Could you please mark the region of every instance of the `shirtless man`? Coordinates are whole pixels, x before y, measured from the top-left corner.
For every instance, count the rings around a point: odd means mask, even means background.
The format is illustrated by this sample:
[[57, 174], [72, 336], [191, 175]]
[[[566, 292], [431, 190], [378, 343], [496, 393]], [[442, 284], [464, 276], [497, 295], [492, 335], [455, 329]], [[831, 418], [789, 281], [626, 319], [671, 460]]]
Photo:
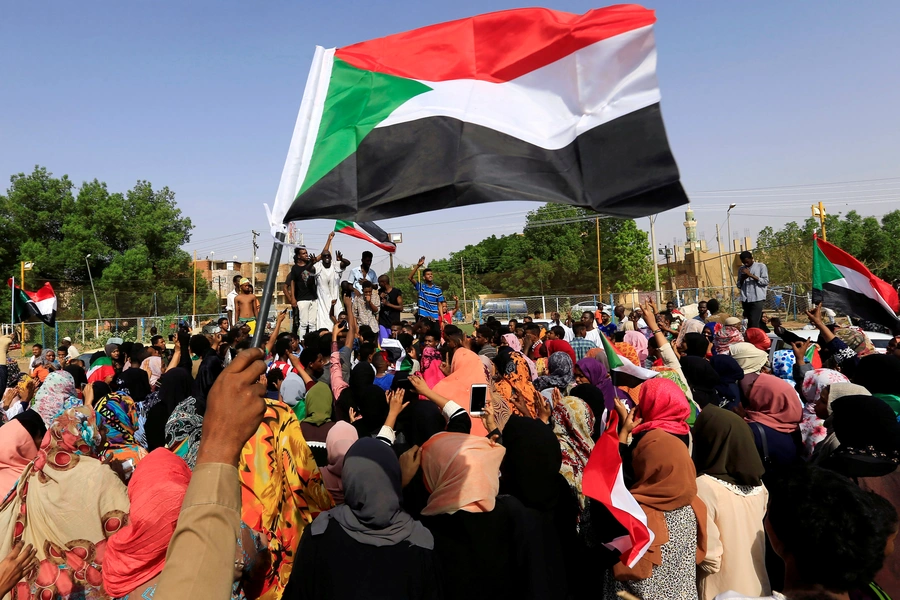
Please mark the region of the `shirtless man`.
[[250, 280], [243, 277], [240, 281], [240, 293], [234, 298], [235, 306], [235, 314], [236, 320], [249, 326], [251, 335], [255, 332], [256, 323], [256, 319], [259, 309], [259, 301], [253, 292]]

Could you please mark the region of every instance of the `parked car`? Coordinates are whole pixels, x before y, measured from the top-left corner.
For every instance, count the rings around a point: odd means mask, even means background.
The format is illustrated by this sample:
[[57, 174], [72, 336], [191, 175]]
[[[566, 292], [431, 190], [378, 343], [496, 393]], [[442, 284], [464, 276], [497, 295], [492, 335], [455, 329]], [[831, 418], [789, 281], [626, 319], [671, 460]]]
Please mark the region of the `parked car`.
[[523, 316], [529, 314], [528, 306], [524, 300], [504, 299], [492, 299], [481, 302], [481, 315], [483, 319], [489, 316], [516, 317]]
[[603, 303], [585, 302], [581, 302], [571, 307], [571, 313], [574, 318], [580, 318], [581, 313], [586, 311], [594, 313], [598, 310], [609, 309], [612, 313], [612, 307]]

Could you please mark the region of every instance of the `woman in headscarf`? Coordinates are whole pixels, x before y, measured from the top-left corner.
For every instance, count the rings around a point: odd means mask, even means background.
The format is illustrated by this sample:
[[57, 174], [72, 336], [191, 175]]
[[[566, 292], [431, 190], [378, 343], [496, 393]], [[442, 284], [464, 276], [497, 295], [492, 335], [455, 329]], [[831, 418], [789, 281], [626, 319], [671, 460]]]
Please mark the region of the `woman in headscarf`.
[[498, 380], [495, 385], [495, 390], [504, 398], [513, 414], [520, 414], [519, 410], [513, 402], [513, 396], [517, 395], [520, 401], [526, 405], [530, 414], [525, 416], [531, 417], [535, 415], [534, 398], [537, 392], [534, 387], [529, 368], [525, 358], [521, 353], [513, 350], [510, 345], [499, 347], [495, 363]]
[[117, 375], [116, 382], [118, 391], [130, 397], [135, 402], [142, 403], [151, 392], [151, 388], [147, 372], [135, 366], [132, 366]]
[[49, 428], [60, 415], [67, 410], [81, 405], [82, 401], [77, 398], [74, 377], [65, 371], [56, 371], [49, 375], [36, 393], [32, 409], [40, 415], [44, 421], [45, 425]]
[[720, 382], [720, 376], [706, 359], [693, 356], [684, 356], [680, 361], [683, 372], [694, 399], [702, 410], [709, 404], [717, 406], [721, 405], [721, 400], [716, 391], [716, 387]]
[[671, 435], [660, 429], [655, 429], [645, 435], [634, 450], [633, 461], [635, 480], [630, 492], [646, 514], [648, 527], [654, 534], [654, 539], [646, 553], [632, 569], [618, 562], [612, 571], [616, 581], [607, 583], [605, 597], [610, 600], [615, 599], [617, 591], [626, 591], [640, 598], [697, 598], [696, 572], [706, 555], [707, 533], [707, 509], [697, 495], [696, 470], [685, 445]]
[[150, 451], [166, 445], [165, 432], [166, 424], [176, 407], [190, 395], [192, 380], [188, 371], [179, 367], [174, 367], [167, 370], [160, 379], [158, 389], [144, 402], [153, 402], [147, 411], [145, 430], [147, 442], [147, 447]]
[[[578, 362], [575, 369], [576, 386], [570, 391], [570, 395], [580, 398], [587, 402], [598, 422], [605, 424], [608, 419], [608, 413], [616, 408], [615, 402], [617, 398], [623, 401], [629, 409], [635, 405], [626, 392], [615, 386], [606, 366], [602, 363], [592, 358], [587, 357]], [[585, 389], [585, 385], [600, 393], [598, 402], [597, 394]], [[594, 436], [595, 441], [599, 435], [599, 431], [595, 431]]]
[[660, 429], [679, 438], [687, 447], [689, 443], [689, 427], [686, 421], [691, 414], [691, 409], [686, 397], [679, 387], [673, 381], [659, 377], [655, 377], [644, 382], [640, 387], [640, 397], [636, 413], [643, 421], [631, 431], [634, 437], [633, 446], [639, 443], [642, 434], [654, 429]]
[[306, 414], [301, 421], [301, 428], [303, 436], [312, 451], [317, 464], [321, 467], [328, 465], [326, 444], [328, 433], [335, 423], [332, 419], [333, 397], [329, 385], [323, 382], [318, 382], [306, 393], [305, 403]]
[[703, 358], [710, 354], [712, 345], [708, 338], [703, 333], [687, 333], [683, 339], [683, 353], [687, 356]]
[[730, 346], [729, 349], [731, 355], [739, 365], [745, 374], [760, 373], [766, 365], [768, 361], [768, 353], [765, 352], [746, 342], [738, 342]]
[[731, 590], [745, 597], [767, 596], [771, 592], [765, 564], [764, 520], [768, 497], [768, 493], [761, 479], [764, 468], [755, 448], [753, 436], [746, 423], [733, 412], [708, 405], [699, 416], [693, 430], [693, 461], [697, 471], [697, 494], [707, 507], [709, 522], [716, 526], [709, 528], [708, 558], [721, 554], [719, 569], [700, 567], [698, 585], [700, 600], [711, 600], [719, 594]]
[[193, 396], [188, 396], [174, 408], [165, 425], [165, 447], [185, 461], [189, 468], [193, 470], [196, 464], [202, 430], [204, 409]]
[[795, 390], [788, 382], [768, 374], [748, 374], [743, 378], [740, 385], [742, 393], [746, 401], [744, 407], [744, 418], [750, 425], [758, 451], [765, 467], [787, 467], [797, 462], [802, 446], [799, 424], [802, 418], [802, 405]]
[[854, 328], [839, 328], [834, 330], [834, 336], [844, 342], [845, 345], [853, 351], [861, 358], [865, 356], [871, 355], [876, 353], [875, 347], [869, 338], [861, 330]]
[[[463, 347], [454, 349], [450, 361], [450, 371], [449, 375], [432, 388], [434, 392], [454, 402], [469, 411], [471, 399], [471, 388], [473, 384], [488, 385], [484, 366], [477, 354]], [[486, 435], [479, 423], [473, 423], [475, 435]]]
[[748, 328], [744, 334], [744, 338], [746, 342], [750, 343], [762, 351], [768, 352], [771, 346], [771, 339], [761, 328]]
[[560, 472], [577, 498], [579, 506], [578, 527], [584, 522], [588, 504], [582, 490], [582, 475], [594, 446], [594, 430], [596, 425], [593, 412], [586, 402], [574, 396], [559, 397], [552, 408], [553, 431], [559, 441], [562, 453], [562, 464]]
[[16, 487], [0, 510], [0, 555], [6, 556], [15, 543], [31, 544], [37, 551], [38, 566], [28, 572], [17, 585], [17, 598], [39, 598], [44, 597], [68, 599], [105, 600], [110, 596], [102, 587], [102, 564], [108, 538], [125, 525], [130, 507], [126, 489], [116, 474], [98, 459], [103, 440], [93, 409], [84, 406], [66, 410], [51, 425], [36, 459], [25, 468]]
[[78, 365], [68, 365], [63, 369], [71, 375], [72, 375], [75, 382], [76, 391], [81, 392], [88, 383], [85, 369]]
[[522, 342], [515, 334], [510, 333], [502, 336], [503, 343], [513, 351], [522, 355], [523, 358], [528, 367], [530, 380], [533, 381], [538, 375], [536, 366], [534, 362], [523, 349]]
[[806, 373], [801, 385], [802, 393], [805, 400], [800, 428], [804, 446], [804, 458], [811, 457], [817, 444], [824, 440], [827, 434], [823, 419], [819, 418], [816, 413], [816, 405], [823, 391], [832, 384], [849, 383], [849, 379], [839, 372], [828, 369], [814, 369]]
[[14, 417], [6, 424], [0, 428], [0, 502], [16, 482], [23, 471], [36, 456], [47, 428], [40, 416], [32, 410], [27, 410]]
[[738, 343], [744, 342], [744, 337], [739, 326], [733, 325], [724, 325], [721, 329], [716, 332], [713, 344], [715, 354], [724, 354], [729, 353], [731, 345]]
[[772, 374], [782, 379], [792, 383], [794, 382], [793, 373], [794, 367], [796, 360], [793, 350], [786, 349], [777, 350], [773, 353], [772, 362]]
[[624, 335], [624, 342], [633, 345], [637, 353], [639, 362], [639, 366], [645, 366], [646, 361], [649, 353], [648, 346], [648, 340], [643, 334], [637, 331], [626, 331]]
[[345, 503], [320, 514], [304, 532], [300, 540], [295, 567], [284, 595], [285, 598], [327, 598], [339, 600], [360, 598], [361, 591], [366, 597], [404, 600], [441, 598], [440, 572], [434, 552], [434, 539], [430, 531], [403, 510], [401, 503], [401, 469], [398, 459], [390, 447], [373, 438], [362, 438], [351, 446], [344, 459], [342, 475]]
[[880, 399], [892, 408], [896, 416], [900, 419], [900, 357], [893, 355], [885, 355], [878, 354], [867, 356], [859, 361], [852, 379], [854, 383], [864, 386], [874, 396]]
[[[117, 598], [150, 598], [154, 596], [160, 575], [165, 565], [168, 547], [175, 530], [183, 501], [191, 478], [191, 471], [184, 462], [167, 450], [160, 448], [149, 454], [137, 468], [128, 488], [130, 507], [127, 524], [108, 540], [102, 573], [104, 588], [110, 596]], [[242, 523], [241, 534], [238, 538], [235, 559], [236, 575], [231, 597], [236, 600], [259, 596], [260, 571], [264, 572], [266, 553], [261, 552], [256, 535]]]
[[359, 438], [357, 431], [353, 426], [344, 421], [337, 421], [330, 430], [326, 438], [327, 464], [321, 470], [323, 481], [335, 504], [338, 505], [344, 502], [342, 475], [344, 459], [348, 450]]
[[554, 352], [563, 352], [567, 354], [575, 365], [577, 361], [576, 354], [569, 342], [561, 339], [556, 339], [552, 340], [545, 340], [538, 349], [541, 355], [549, 358]]
[[3, 395], [3, 409], [7, 421], [28, 409], [35, 394], [39, 381], [26, 374], [21, 374], [16, 384], [6, 390]]
[[103, 450], [103, 459], [110, 464], [123, 477], [123, 481], [127, 482], [133, 469], [147, 454], [146, 449], [139, 444], [135, 437], [137, 430], [137, 415], [135, 403], [130, 397], [119, 393], [111, 393], [96, 401], [94, 405], [99, 425], [105, 428], [105, 434], [106, 444]]
[[850, 383], [835, 383], [826, 387], [821, 391], [815, 404], [815, 412], [818, 417], [823, 420], [823, 424], [826, 429], [826, 438], [816, 446], [810, 464], [818, 465], [841, 445], [834, 431], [833, 420], [833, 403], [837, 400], [846, 396], [871, 396], [868, 390], [862, 386]]
[[537, 378], [534, 382], [534, 387], [539, 391], [550, 389], [558, 389], [561, 393], [566, 394], [569, 388], [574, 382], [574, 366], [570, 357], [564, 352], [555, 352], [548, 358], [548, 374]]
[[241, 520], [253, 530], [264, 535], [272, 558], [272, 571], [265, 584], [265, 590], [279, 597], [288, 583], [298, 542], [306, 526], [313, 521], [320, 512], [330, 509], [334, 504], [325, 486], [312, 454], [303, 437], [299, 422], [291, 409], [280, 401], [266, 401], [266, 410], [261, 425], [242, 450], [238, 471], [241, 481]]
[[736, 403], [740, 402], [741, 398], [739, 383], [743, 378], [744, 374], [743, 370], [734, 358], [729, 355], [715, 355], [709, 359], [710, 364], [719, 376], [720, 380], [716, 388], [718, 395], [722, 398], [725, 405], [731, 407]]
[[679, 329], [675, 344], [676, 348], [680, 351], [683, 349], [686, 336], [689, 334], [701, 334], [705, 338], [707, 337], [703, 334], [705, 326], [704, 322], [694, 319], [686, 319]]
[[[433, 533], [436, 551], [442, 567], [445, 598], [510, 599], [534, 597], [547, 587], [548, 582], [538, 583], [533, 580], [531, 563], [540, 540], [522, 535], [523, 525], [527, 525], [526, 509], [517, 500], [509, 496], [497, 497], [499, 489], [499, 468], [505, 453], [505, 448], [484, 438], [457, 433], [441, 433], [434, 436], [422, 447], [421, 462], [425, 486], [430, 492], [427, 505], [422, 512], [422, 523]], [[491, 565], [492, 576], [485, 579], [478, 570], [470, 567], [474, 564]]]

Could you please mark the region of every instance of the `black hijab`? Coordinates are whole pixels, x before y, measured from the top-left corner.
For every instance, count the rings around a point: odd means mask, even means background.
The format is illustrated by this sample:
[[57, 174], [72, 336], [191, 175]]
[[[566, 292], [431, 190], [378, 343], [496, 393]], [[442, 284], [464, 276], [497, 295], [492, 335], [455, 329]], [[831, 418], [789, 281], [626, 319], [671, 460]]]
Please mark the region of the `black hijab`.
[[511, 415], [503, 430], [502, 438], [506, 453], [501, 466], [501, 493], [512, 495], [518, 499], [527, 507], [543, 512], [553, 511], [558, 503], [560, 487], [558, 483], [562, 461], [562, 455], [558, 440], [551, 427], [539, 420], [515, 415]]
[[591, 435], [592, 439], [596, 441], [602, 433], [599, 426], [599, 421], [600, 417], [606, 409], [606, 403], [603, 394], [599, 388], [589, 383], [587, 384], [580, 384], [571, 389], [568, 396], [573, 396], [582, 400], [587, 404], [596, 418], [594, 430]]
[[691, 390], [695, 401], [703, 408], [709, 404], [718, 405], [718, 397], [716, 393], [716, 387], [720, 382], [720, 377], [710, 363], [704, 358], [689, 355], [681, 358], [680, 362], [687, 384]]
[[352, 423], [357, 429], [360, 438], [375, 435], [383, 425], [389, 411], [385, 391], [372, 383], [358, 390], [354, 390], [354, 397], [362, 418]]
[[729, 402], [736, 402], [740, 400], [741, 396], [739, 383], [744, 377], [744, 371], [732, 356], [725, 354], [711, 356], [710, 364], [719, 376], [720, 380], [719, 384], [714, 387], [720, 397]]
[[95, 401], [103, 398], [107, 396], [112, 393], [111, 387], [103, 381], [96, 381], [91, 384], [93, 390], [94, 396]]
[[698, 475], [705, 474], [728, 483], [743, 486], [761, 486], [761, 477], [765, 470], [756, 448], [752, 431], [741, 417], [731, 411], [711, 405], [703, 409], [697, 419], [693, 429], [693, 459]]
[[67, 372], [72, 375], [75, 383], [76, 389], [81, 389], [88, 384], [86, 373], [84, 369], [77, 365], [68, 365], [63, 369]]
[[900, 462], [900, 426], [892, 409], [882, 400], [876, 397], [858, 395], [841, 397], [832, 403], [832, 424], [840, 446], [821, 465], [849, 477], [877, 477], [893, 473]]
[[198, 411], [202, 414], [205, 411], [207, 395], [218, 377], [224, 369], [224, 365], [222, 360], [214, 350], [210, 349], [204, 356], [198, 369], [197, 376], [193, 383], [192, 391], [192, 395], [196, 398]]
[[151, 391], [147, 372], [137, 367], [132, 366], [118, 374], [117, 379], [119, 390], [124, 389], [128, 390], [130, 396], [134, 401], [139, 403], [144, 401]]
[[176, 406], [191, 395], [192, 379], [189, 371], [179, 367], [169, 368], [160, 378], [157, 393], [158, 401], [149, 409], [145, 425], [145, 431], [149, 451], [165, 446], [165, 426]]
[[873, 354], [860, 359], [853, 377], [853, 383], [864, 386], [871, 394], [884, 394], [900, 396], [900, 357], [884, 354]]
[[42, 439], [46, 433], [47, 427], [39, 413], [31, 409], [28, 409], [12, 418], [12, 420], [17, 420], [28, 432], [34, 438], [38, 438]]
[[702, 358], [706, 356], [709, 348], [709, 340], [704, 334], [693, 332], [685, 334], [683, 341], [685, 345], [687, 356], [693, 356]]
[[349, 409], [354, 408], [358, 413], [360, 410], [358, 398], [362, 390], [373, 384], [375, 377], [375, 373], [374, 369], [370, 363], [363, 361], [354, 366], [350, 373], [348, 382], [348, 387], [343, 390], [337, 400], [336, 411], [336, 419], [349, 421]]

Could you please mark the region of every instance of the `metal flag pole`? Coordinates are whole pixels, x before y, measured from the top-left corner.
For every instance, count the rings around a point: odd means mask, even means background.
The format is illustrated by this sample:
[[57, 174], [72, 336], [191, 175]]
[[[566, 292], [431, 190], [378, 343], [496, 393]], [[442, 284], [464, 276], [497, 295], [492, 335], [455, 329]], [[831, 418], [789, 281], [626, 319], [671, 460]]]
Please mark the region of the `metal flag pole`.
[[266, 324], [269, 311], [272, 304], [272, 300], [278, 275], [278, 267], [280, 263], [285, 237], [285, 232], [280, 232], [276, 234], [276, 241], [273, 246], [262, 294], [257, 322], [252, 342], [253, 347], [262, 347], [262, 339]]

